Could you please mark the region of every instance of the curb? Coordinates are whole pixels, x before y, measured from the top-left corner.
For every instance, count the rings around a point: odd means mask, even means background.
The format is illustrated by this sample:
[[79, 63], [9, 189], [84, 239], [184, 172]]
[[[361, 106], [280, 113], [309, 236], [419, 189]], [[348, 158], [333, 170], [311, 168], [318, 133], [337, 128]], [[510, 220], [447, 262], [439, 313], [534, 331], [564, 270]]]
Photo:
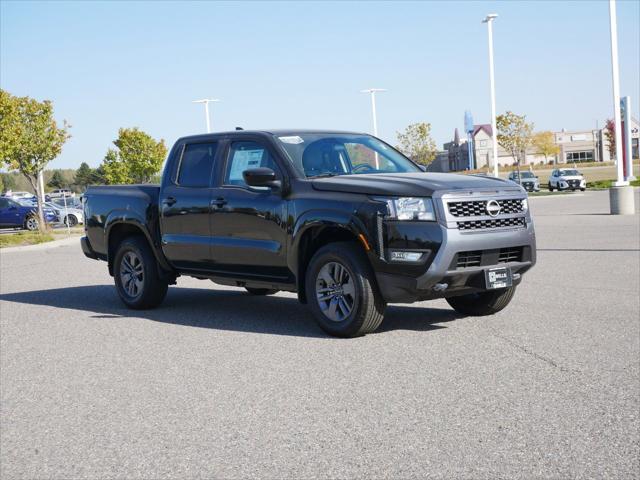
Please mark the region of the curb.
[[81, 235], [76, 235], [71, 237], [33, 245], [17, 246], [12, 247], [0, 248], [0, 254], [20, 252], [26, 252], [51, 249], [64, 246], [76, 244], [79, 246]]

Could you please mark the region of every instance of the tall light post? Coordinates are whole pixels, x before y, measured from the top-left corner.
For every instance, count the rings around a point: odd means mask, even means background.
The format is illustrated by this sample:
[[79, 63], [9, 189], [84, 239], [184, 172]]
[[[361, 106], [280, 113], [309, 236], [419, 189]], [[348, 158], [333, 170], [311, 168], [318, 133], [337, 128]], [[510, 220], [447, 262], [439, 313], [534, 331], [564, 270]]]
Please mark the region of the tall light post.
[[489, 59], [490, 79], [491, 101], [491, 108], [492, 114], [491, 118], [492, 132], [493, 156], [493, 166], [494, 176], [498, 178], [498, 150], [497, 137], [496, 114], [495, 88], [494, 71], [493, 44], [492, 24], [494, 19], [498, 17], [498, 15], [493, 13], [492, 14], [488, 14], [482, 22], [487, 24], [488, 28]]
[[378, 136], [377, 125], [377, 118], [376, 109], [375, 94], [378, 92], [384, 92], [388, 90], [380, 88], [368, 88], [370, 89], [361, 90], [361, 93], [369, 93], [371, 98], [372, 116], [373, 128], [373, 132], [374, 136]]
[[629, 184], [624, 175], [624, 163], [623, 156], [621, 110], [620, 100], [619, 77], [618, 49], [617, 32], [616, 4], [615, 0], [609, 0], [610, 37], [611, 45], [612, 79], [614, 110], [617, 180], [609, 190], [610, 208], [611, 214], [616, 214], [631, 215], [635, 213], [635, 204], [633, 188]]
[[[372, 115], [373, 131], [373, 135], [377, 137], [378, 136], [376, 107], [375, 94], [378, 92], [384, 92], [388, 90], [380, 88], [368, 88], [370, 89], [361, 90], [361, 93], [366, 93], [370, 94], [371, 100]], [[379, 158], [377, 152], [375, 154], [375, 164], [377, 170], [379, 167]]]
[[203, 99], [199, 100], [196, 100], [191, 103], [197, 103], [204, 104], [205, 106], [205, 111], [206, 123], [207, 133], [211, 132], [210, 120], [209, 109], [209, 103], [219, 102], [221, 100], [217, 99]]
[[617, 30], [616, 5], [615, 0], [609, 0], [610, 33], [612, 71], [612, 86], [614, 109], [616, 159], [617, 173], [617, 185], [627, 185], [624, 181], [624, 170], [622, 148], [621, 116], [620, 99], [619, 72], [618, 53]]

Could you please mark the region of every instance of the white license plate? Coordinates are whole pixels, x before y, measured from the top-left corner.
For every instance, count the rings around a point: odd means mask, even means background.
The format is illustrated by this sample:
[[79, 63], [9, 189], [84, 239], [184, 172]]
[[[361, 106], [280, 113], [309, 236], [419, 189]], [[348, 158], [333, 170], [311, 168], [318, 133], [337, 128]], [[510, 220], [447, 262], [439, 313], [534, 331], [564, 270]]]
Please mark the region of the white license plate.
[[493, 268], [485, 270], [485, 281], [487, 289], [495, 289], [506, 288], [512, 286], [512, 276], [510, 268], [498, 267], [500, 268]]

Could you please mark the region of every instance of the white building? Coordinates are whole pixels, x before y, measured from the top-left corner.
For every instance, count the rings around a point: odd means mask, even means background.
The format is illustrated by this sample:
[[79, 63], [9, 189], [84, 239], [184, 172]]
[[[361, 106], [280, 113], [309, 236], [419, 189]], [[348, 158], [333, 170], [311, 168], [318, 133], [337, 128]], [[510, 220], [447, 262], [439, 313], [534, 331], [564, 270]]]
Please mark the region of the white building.
[[[558, 156], [546, 158], [531, 146], [526, 153], [525, 158], [521, 158], [521, 165], [552, 163], [604, 162], [611, 161], [609, 153], [609, 145], [605, 135], [605, 129], [567, 131], [563, 129], [559, 132], [554, 132], [554, 141], [559, 148]], [[439, 165], [433, 167], [443, 171], [459, 171], [469, 169], [468, 144], [466, 139], [461, 139], [456, 128], [453, 141], [443, 144], [445, 152], [439, 154]], [[492, 130], [490, 124], [475, 125], [472, 135], [472, 147], [474, 155], [474, 168], [479, 169], [486, 168], [490, 164], [492, 156]], [[639, 159], [639, 137], [640, 125], [637, 119], [632, 118], [631, 132], [632, 138], [632, 158]], [[508, 152], [499, 145], [498, 150], [498, 165], [503, 166], [513, 166], [517, 160]]]

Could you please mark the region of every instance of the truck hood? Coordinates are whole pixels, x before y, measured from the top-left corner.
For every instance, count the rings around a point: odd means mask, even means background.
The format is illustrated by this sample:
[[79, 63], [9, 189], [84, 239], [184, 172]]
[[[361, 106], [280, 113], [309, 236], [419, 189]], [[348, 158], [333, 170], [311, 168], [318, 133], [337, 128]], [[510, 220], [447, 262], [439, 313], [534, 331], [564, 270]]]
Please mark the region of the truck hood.
[[313, 188], [317, 190], [356, 193], [375, 195], [410, 196], [430, 196], [439, 191], [474, 190], [514, 188], [521, 188], [505, 180], [492, 177], [443, 173], [418, 173], [367, 174], [343, 175], [312, 180]]

